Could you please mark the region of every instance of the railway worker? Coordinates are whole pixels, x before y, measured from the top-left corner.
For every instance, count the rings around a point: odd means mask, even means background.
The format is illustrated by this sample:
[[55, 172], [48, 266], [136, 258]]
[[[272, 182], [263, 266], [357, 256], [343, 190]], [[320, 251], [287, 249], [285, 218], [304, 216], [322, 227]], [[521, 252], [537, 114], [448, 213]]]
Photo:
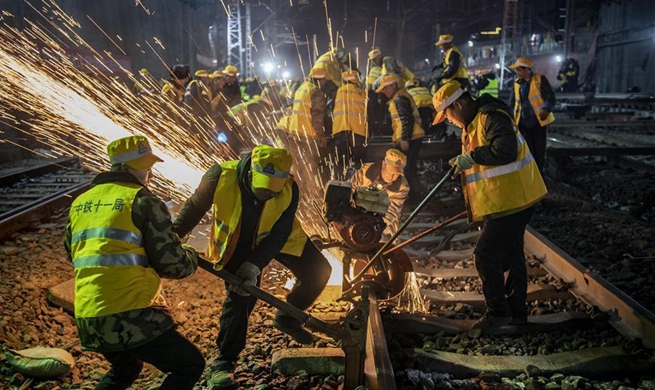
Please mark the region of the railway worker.
[[410, 187], [410, 200], [415, 201], [419, 200], [421, 195], [421, 184], [419, 180], [417, 171], [418, 155], [421, 147], [424, 134], [424, 130], [421, 125], [421, 119], [415, 102], [405, 89], [397, 84], [397, 77], [393, 74], [387, 74], [381, 78], [379, 87], [375, 90], [378, 93], [384, 94], [389, 101], [388, 109], [391, 117], [392, 125], [392, 143], [395, 148], [401, 150], [407, 157], [407, 162], [404, 172]]
[[486, 93], [475, 101], [458, 81], [452, 81], [443, 85], [432, 99], [437, 114], [434, 123], [442, 122], [446, 119], [462, 129], [462, 154], [450, 160], [451, 166], [456, 166], [456, 174], [461, 173], [462, 185], [470, 221], [486, 221], [474, 251], [475, 265], [481, 279], [487, 310], [483, 317], [473, 327], [488, 330], [508, 324], [521, 325], [527, 323], [527, 273], [523, 249], [524, 230], [533, 212], [534, 205], [547, 194], [547, 190], [534, 159], [521, 135], [517, 130], [509, 109], [503, 102]]
[[163, 83], [161, 94], [171, 102], [174, 106], [182, 107], [184, 102], [184, 96], [185, 90], [191, 79], [190, 69], [188, 65], [176, 64], [170, 70], [170, 78]]
[[440, 66], [433, 68], [433, 79], [437, 87], [446, 83], [452, 80], [456, 80], [462, 85], [466, 87], [469, 85], [468, 74], [464, 57], [461, 52], [452, 42], [454, 38], [451, 34], [439, 35], [439, 39], [435, 44], [435, 46], [441, 47], [443, 55], [443, 62]]
[[388, 149], [383, 160], [378, 162], [364, 164], [361, 168], [357, 170], [350, 180], [352, 189], [362, 186], [372, 186], [387, 193], [389, 201], [389, 208], [384, 218], [386, 225], [384, 234], [388, 239], [399, 227], [403, 207], [409, 193], [409, 185], [404, 175], [404, 169], [408, 158], [400, 151], [396, 149]]
[[238, 79], [239, 72], [237, 67], [233, 65], [227, 65], [223, 71], [225, 78], [225, 84], [222, 89], [222, 93], [227, 104], [229, 108], [242, 103], [242, 94], [240, 85]]
[[211, 111], [212, 90], [210, 84], [210, 73], [205, 70], [199, 70], [194, 73], [194, 79], [190, 81], [186, 88], [184, 95], [184, 103], [189, 107], [191, 112], [196, 118], [200, 118], [208, 116]]
[[350, 71], [342, 73], [343, 83], [337, 92], [333, 114], [333, 135], [337, 156], [337, 162], [335, 166], [336, 177], [343, 177], [345, 169], [354, 162], [355, 170], [359, 168], [365, 158], [366, 149], [364, 145], [367, 137], [366, 102], [366, 92], [360, 85], [359, 71]]
[[96, 389], [127, 389], [142, 371], [143, 362], [149, 363], [168, 375], [159, 389], [191, 389], [200, 377], [205, 366], [204, 358], [198, 348], [178, 332], [161, 292], [162, 287], [160, 278], [181, 279], [193, 275], [197, 268], [198, 256], [194, 249], [182, 244], [172, 229], [171, 217], [165, 204], [148, 190], [152, 166], [162, 160], [152, 153], [148, 140], [141, 136], [131, 136], [111, 142], [106, 148], [112, 165], [110, 171], [98, 174], [93, 180], [92, 188], [75, 199], [71, 205], [65, 238], [65, 249], [74, 266], [75, 276], [75, 316], [82, 349], [99, 352], [110, 362], [111, 368], [97, 385]]
[[[299, 190], [290, 173], [292, 158], [287, 150], [260, 144], [241, 159], [215, 165], [206, 172], [194, 193], [186, 202], [174, 223], [174, 230], [181, 236], [188, 234], [212, 207], [214, 221], [208, 248], [208, 255], [218, 268], [223, 268], [244, 280], [245, 285], [260, 285], [261, 272], [273, 258], [291, 270], [298, 280], [286, 300], [301, 310], [306, 310], [318, 296], [328, 281], [331, 271], [330, 265], [313, 243], [308, 239], [295, 216], [299, 198]], [[238, 286], [227, 284], [227, 296], [223, 305], [217, 342], [219, 353], [211, 368], [210, 382], [215, 389], [232, 386], [231, 372], [239, 353], [245, 348], [249, 316], [257, 301]], [[278, 310], [274, 323], [277, 328], [290, 335], [299, 343], [308, 344], [313, 340], [311, 334], [302, 327], [300, 322]]]
[[413, 79], [405, 82], [405, 88], [416, 104], [421, 119], [421, 123], [424, 130], [430, 129], [434, 116], [434, 109], [432, 103], [432, 95], [427, 88], [421, 85], [418, 79]]
[[515, 70], [517, 77], [514, 86], [514, 93], [510, 98], [510, 106], [514, 108], [514, 119], [531, 152], [535, 159], [540, 171], [543, 172], [545, 161], [548, 125], [555, 120], [552, 111], [555, 105], [555, 95], [546, 77], [541, 74], [532, 72], [533, 62], [526, 58], [519, 57], [514, 64], [509, 67]]

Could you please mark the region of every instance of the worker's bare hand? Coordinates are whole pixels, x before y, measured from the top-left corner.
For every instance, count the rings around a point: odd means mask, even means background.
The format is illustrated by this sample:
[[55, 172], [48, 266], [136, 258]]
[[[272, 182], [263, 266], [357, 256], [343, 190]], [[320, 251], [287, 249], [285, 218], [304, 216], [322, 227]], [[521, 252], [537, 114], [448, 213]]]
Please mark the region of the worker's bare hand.
[[539, 117], [541, 120], [545, 120], [548, 116], [550, 112], [544, 109], [541, 109], [539, 113]]
[[401, 151], [405, 152], [409, 150], [410, 142], [405, 140], [402, 140], [400, 143], [400, 145]]

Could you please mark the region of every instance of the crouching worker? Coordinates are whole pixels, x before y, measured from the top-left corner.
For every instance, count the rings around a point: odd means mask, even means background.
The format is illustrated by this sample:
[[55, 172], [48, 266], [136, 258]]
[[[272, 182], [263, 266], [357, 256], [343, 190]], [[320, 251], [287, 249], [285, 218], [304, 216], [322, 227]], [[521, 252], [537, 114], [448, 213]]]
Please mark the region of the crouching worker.
[[181, 244], [179, 237], [172, 230], [171, 217], [165, 204], [148, 190], [152, 165], [162, 160], [152, 153], [148, 140], [141, 136], [131, 136], [111, 142], [107, 148], [111, 163], [111, 171], [101, 173], [94, 178], [91, 188], [73, 201], [66, 230], [65, 249], [74, 266], [75, 278], [75, 316], [82, 348], [101, 353], [111, 364], [110, 370], [98, 383], [96, 389], [126, 389], [136, 380], [146, 361], [168, 375], [159, 389], [191, 389], [200, 377], [205, 366], [204, 358], [196, 346], [175, 330], [176, 325], [161, 293], [161, 278], [180, 279], [193, 275], [197, 268], [198, 257], [193, 248]]
[[[240, 160], [228, 161], [214, 166], [206, 172], [194, 194], [188, 199], [174, 223], [174, 230], [181, 236], [188, 234], [199, 222], [209, 209], [213, 208], [213, 226], [210, 237], [208, 255], [218, 268], [223, 268], [241, 278], [247, 286], [260, 285], [261, 270], [274, 258], [292, 271], [298, 281], [287, 297], [287, 302], [302, 310], [307, 309], [318, 296], [328, 281], [331, 271], [330, 265], [305, 234], [295, 216], [299, 198], [299, 190], [290, 173], [293, 159], [287, 150], [260, 144]], [[258, 300], [249, 295], [239, 286], [227, 284], [227, 296], [223, 305], [217, 342], [219, 354], [212, 366], [209, 382], [213, 388], [225, 388], [233, 385], [231, 373], [239, 353], [245, 348], [249, 316]], [[277, 328], [290, 335], [299, 343], [308, 344], [312, 342], [312, 335], [303, 328], [299, 321], [278, 311], [274, 323]]]
[[403, 207], [409, 193], [409, 185], [404, 175], [404, 169], [408, 158], [403, 153], [396, 149], [388, 149], [385, 155], [385, 158], [381, 161], [373, 163], [366, 163], [351, 177], [350, 182], [353, 189], [362, 186], [366, 187], [371, 186], [386, 192], [389, 200], [389, 207], [387, 212], [384, 217], [386, 227], [383, 234], [383, 239], [387, 240], [399, 229]]

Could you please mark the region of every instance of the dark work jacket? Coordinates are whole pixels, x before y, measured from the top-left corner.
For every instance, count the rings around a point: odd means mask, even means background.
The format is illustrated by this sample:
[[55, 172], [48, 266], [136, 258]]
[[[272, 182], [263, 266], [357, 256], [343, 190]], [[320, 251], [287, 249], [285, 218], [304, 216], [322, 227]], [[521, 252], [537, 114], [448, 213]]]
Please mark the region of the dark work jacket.
[[[298, 184], [293, 184], [291, 203], [271, 229], [270, 235], [263, 239], [258, 245], [254, 245], [254, 239], [263, 208], [265, 202], [258, 200], [251, 192], [248, 174], [251, 168], [251, 155], [249, 154], [241, 159], [237, 167], [242, 203], [241, 228], [236, 248], [226, 268], [230, 269], [232, 264], [239, 265], [245, 261], [249, 261], [262, 269], [279, 253], [284, 246], [290, 233], [297, 208], [299, 196]], [[206, 172], [194, 193], [186, 202], [173, 224], [173, 229], [182, 237], [187, 235], [200, 221], [213, 204], [213, 199], [222, 171], [221, 166], [216, 164]]]
[[[487, 145], [477, 147], [471, 154], [472, 158], [477, 164], [484, 165], [504, 165], [515, 161], [518, 154], [518, 149], [512, 114], [510, 108], [502, 101], [487, 94], [483, 94], [476, 102], [478, 111], [484, 113], [488, 114], [488, 120], [486, 124], [486, 131]], [[504, 111], [505, 113], [499, 112], [498, 110]]]
[[394, 101], [395, 102], [398, 113], [402, 126], [401, 139], [408, 141], [412, 139], [412, 135], [414, 127], [414, 119], [411, 101], [405, 96], [401, 95], [397, 95]]

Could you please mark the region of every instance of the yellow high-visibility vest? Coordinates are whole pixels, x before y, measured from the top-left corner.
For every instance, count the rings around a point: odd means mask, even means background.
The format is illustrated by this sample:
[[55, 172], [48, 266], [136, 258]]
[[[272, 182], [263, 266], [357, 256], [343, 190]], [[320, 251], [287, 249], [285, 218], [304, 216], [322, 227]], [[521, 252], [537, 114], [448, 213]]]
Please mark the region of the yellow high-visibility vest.
[[479, 97], [483, 94], [487, 93], [496, 98], [498, 98], [499, 86], [498, 79], [489, 79], [488, 81], [488, 85], [483, 89], [477, 92], [477, 96]]
[[[541, 87], [542, 75], [538, 73], [534, 73], [530, 80], [529, 92], [528, 97], [530, 104], [541, 127], [545, 126], [553, 122], [556, 119], [551, 111], [546, 119], [542, 120], [539, 116], [539, 113], [545, 103], [541, 95]], [[515, 83], [514, 88], [515, 103], [514, 110], [514, 121], [518, 124], [521, 117], [521, 102], [520, 89], [521, 85], [519, 83]]]
[[[547, 194], [547, 189], [534, 159], [525, 141], [518, 131], [515, 125], [514, 130], [518, 147], [518, 153], [515, 161], [505, 165], [497, 166], [488, 166], [476, 164], [462, 173], [462, 182], [470, 220], [478, 221], [510, 214], [517, 212], [529, 207], [537, 202]], [[471, 152], [480, 146], [488, 145], [485, 129], [489, 115], [478, 111], [477, 115], [462, 135], [462, 153]]]
[[71, 255], [73, 260], [75, 279], [75, 318], [99, 317], [152, 306], [165, 306], [165, 301], [161, 293], [161, 281], [155, 270], [148, 266], [149, 262], [143, 244], [142, 233], [132, 222], [132, 207], [137, 194], [142, 186], [130, 183], [107, 183], [95, 186], [75, 199], [70, 209], [69, 216], [71, 227]]
[[466, 61], [460, 50], [456, 46], [452, 46], [445, 54], [444, 63], [446, 68], [451, 62], [451, 56], [452, 52], [458, 53], [460, 57], [460, 63], [458, 68], [456, 72], [451, 77], [442, 79], [442, 85], [451, 80], [456, 79], [462, 79], [460, 78], [468, 79], [468, 74], [467, 69], [465, 63]]
[[296, 133], [310, 139], [316, 138], [316, 133], [312, 124], [311, 105], [312, 103], [311, 96], [314, 90], [318, 88], [313, 82], [307, 80], [301, 84], [301, 85], [295, 93], [291, 114], [289, 118], [287, 130], [288, 133]]
[[355, 84], [350, 83], [346, 83], [339, 88], [336, 95], [333, 113], [333, 126], [332, 130], [333, 134], [337, 134], [343, 131], [351, 131], [355, 134], [367, 137], [366, 106], [366, 93], [362, 88]]
[[177, 88], [169, 81], [165, 81], [161, 93], [162, 95], [167, 97], [171, 100], [178, 105], [184, 104], [183, 103], [185, 90]]
[[411, 140], [419, 139], [424, 136], [424, 131], [421, 125], [421, 119], [416, 106], [412, 98], [405, 89], [399, 89], [392, 97], [389, 102], [389, 112], [391, 116], [392, 123], [391, 123], [393, 132], [392, 137], [392, 141], [394, 144], [400, 142], [402, 139], [402, 125], [395, 102], [395, 98], [402, 95], [409, 99], [412, 106], [412, 112], [414, 119], [414, 124], [411, 137]]
[[369, 68], [369, 71], [366, 79], [366, 83], [369, 89], [374, 89], [373, 86], [376, 80], [381, 76], [381, 72], [382, 70], [381, 66], [373, 65]]
[[415, 87], [410, 87], [407, 91], [414, 101], [417, 107], [429, 107], [433, 108], [432, 100], [432, 96], [427, 88], [419, 86]]
[[[236, 247], [239, 238], [242, 212], [241, 193], [238, 182], [237, 171], [238, 160], [224, 162], [220, 164], [222, 171], [213, 199], [213, 227], [211, 231], [208, 253], [210, 260], [216, 264], [215, 268], [220, 269], [228, 263]], [[279, 195], [266, 201], [259, 221], [256, 236], [253, 241], [255, 245], [268, 236], [274, 225], [291, 203], [293, 179], [289, 178]], [[297, 256], [301, 255], [307, 238], [298, 221], [294, 219], [292, 231], [281, 253]]]

